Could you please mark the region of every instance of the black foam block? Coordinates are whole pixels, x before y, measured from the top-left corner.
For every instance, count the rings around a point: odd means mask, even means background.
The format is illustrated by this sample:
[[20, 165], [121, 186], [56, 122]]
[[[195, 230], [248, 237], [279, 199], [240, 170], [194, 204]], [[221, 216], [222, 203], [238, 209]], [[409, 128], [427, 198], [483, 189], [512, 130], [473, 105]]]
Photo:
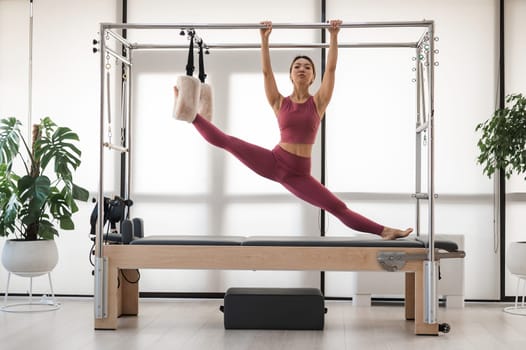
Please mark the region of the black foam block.
[[324, 315], [326, 311], [324, 304], [324, 298], [320, 290], [315, 288], [229, 288], [225, 294], [224, 303], [221, 309], [224, 313], [224, 325], [226, 329], [270, 329], [293, 330], [322, 330], [324, 326]]

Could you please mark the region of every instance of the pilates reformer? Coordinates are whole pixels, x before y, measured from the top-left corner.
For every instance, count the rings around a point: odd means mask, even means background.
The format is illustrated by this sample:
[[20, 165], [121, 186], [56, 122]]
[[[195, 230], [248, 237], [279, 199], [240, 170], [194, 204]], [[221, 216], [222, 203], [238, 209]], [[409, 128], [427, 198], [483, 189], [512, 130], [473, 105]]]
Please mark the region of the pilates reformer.
[[[118, 329], [118, 315], [138, 315], [139, 285], [130, 281], [137, 281], [137, 270], [142, 268], [173, 269], [245, 270], [332, 271], [380, 271], [405, 272], [406, 285], [405, 294], [405, 319], [415, 321], [415, 334], [424, 335], [436, 335], [440, 332], [449, 332], [449, 324], [428, 324], [424, 322], [424, 274], [423, 263], [427, 257], [426, 241], [415, 239], [404, 239], [389, 241], [378, 239], [362, 239], [339, 237], [320, 237], [248, 236], [148, 236], [133, 239], [127, 244], [104, 245], [104, 253], [108, 257], [106, 266], [107, 276], [108, 310], [105, 318], [95, 320], [95, 329]], [[464, 252], [459, 251], [456, 244], [446, 241], [436, 241], [435, 256], [437, 260], [448, 258], [464, 258]]]
[[[417, 105], [416, 139], [417, 149], [417, 176], [414, 197], [416, 201], [416, 233], [420, 238], [420, 201], [427, 201], [428, 222], [427, 239], [385, 241], [376, 239], [363, 240], [322, 237], [310, 238], [264, 237], [160, 236], [154, 236], [130, 240], [130, 244], [104, 244], [102, 219], [97, 222], [95, 258], [95, 329], [118, 329], [118, 315], [138, 315], [138, 284], [128, 282], [139, 268], [190, 269], [322, 271], [391, 271], [405, 272], [406, 277], [405, 306], [406, 319], [415, 320], [415, 333], [433, 335], [450, 330], [448, 324], [438, 324], [437, 317], [438, 302], [436, 289], [439, 261], [444, 258], [464, 258], [464, 252], [447, 242], [435, 242], [434, 231], [434, 91], [435, 41], [433, 21], [391, 22], [343, 23], [340, 28], [415, 28], [421, 30], [421, 35], [413, 42], [340, 43], [338, 47], [359, 48], [408, 48], [415, 49]], [[108, 68], [110, 56], [123, 64], [123, 76], [130, 80], [132, 65], [132, 51], [137, 50], [172, 50], [185, 49], [187, 45], [175, 44], [164, 44], [132, 43], [116, 31], [132, 29], [140, 30], [157, 29], [187, 30], [208, 29], [226, 30], [239, 29], [261, 29], [261, 24], [149, 24], [101, 23], [99, 44], [101, 70], [100, 151], [99, 204], [104, 201], [104, 150], [108, 149], [124, 153], [127, 164], [130, 164], [130, 148], [124, 144], [115, 145], [104, 139], [105, 101], [109, 103], [109, 76], [103, 73]], [[423, 133], [427, 134], [427, 191], [422, 191], [420, 158]], [[328, 27], [328, 23], [294, 24], [273, 23], [273, 29], [322, 29]], [[260, 48], [258, 44], [219, 43], [215, 44], [205, 43], [205, 49], [251, 49]], [[123, 85], [122, 96], [123, 124], [129, 127], [131, 90]], [[327, 43], [309, 44], [282, 43], [271, 45], [270, 48], [327, 48]], [[122, 197], [129, 198], [130, 192], [129, 165], [126, 170], [128, 177]], [[109, 42], [122, 46], [122, 56], [109, 46]], [[98, 218], [103, 217], [103, 207], [99, 206]], [[126, 134], [130, 134], [130, 128], [126, 126]], [[124, 273], [128, 278], [120, 278]]]

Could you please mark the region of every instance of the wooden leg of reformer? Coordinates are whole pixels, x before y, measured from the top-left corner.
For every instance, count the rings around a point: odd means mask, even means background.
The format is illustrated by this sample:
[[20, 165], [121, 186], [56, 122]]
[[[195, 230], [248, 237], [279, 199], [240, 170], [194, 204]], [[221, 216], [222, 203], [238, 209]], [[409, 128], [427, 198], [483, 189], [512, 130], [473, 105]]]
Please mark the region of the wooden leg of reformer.
[[415, 318], [415, 272], [406, 272], [405, 275], [405, 316], [406, 320], [414, 320]]
[[111, 265], [111, 259], [109, 259], [108, 268], [107, 275], [108, 273], [107, 288], [107, 313], [106, 317], [99, 319], [95, 319], [94, 329], [102, 329], [113, 330], [117, 329], [117, 320], [119, 309], [120, 297], [119, 299], [118, 276], [118, 269]]
[[418, 264], [418, 268], [414, 275], [415, 275], [415, 307], [414, 311], [415, 327], [415, 334], [420, 335], [439, 335], [439, 327], [438, 323], [430, 324], [424, 322], [424, 273], [423, 262]]
[[139, 286], [139, 274], [138, 270], [134, 269], [125, 269], [119, 270], [120, 290], [120, 308], [119, 315], [132, 315], [136, 316], [138, 314]]

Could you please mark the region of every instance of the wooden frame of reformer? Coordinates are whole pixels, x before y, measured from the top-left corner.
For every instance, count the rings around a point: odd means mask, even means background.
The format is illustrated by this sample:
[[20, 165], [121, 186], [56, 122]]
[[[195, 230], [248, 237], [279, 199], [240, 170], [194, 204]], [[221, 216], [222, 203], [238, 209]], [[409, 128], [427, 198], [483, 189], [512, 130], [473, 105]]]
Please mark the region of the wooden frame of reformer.
[[[95, 328], [116, 330], [118, 314], [137, 314], [138, 286], [127, 283], [121, 278], [121, 287], [116, 286], [118, 275], [125, 270], [129, 273], [134, 269], [144, 268], [262, 270], [375, 271], [383, 271], [377, 260], [377, 254], [382, 251], [401, 251], [411, 254], [417, 254], [426, 258], [407, 262], [402, 271], [406, 271], [406, 318], [415, 320], [415, 334], [438, 334], [437, 311], [438, 304], [437, 293], [438, 261], [434, 244], [434, 83], [435, 49], [434, 22], [425, 20], [405, 22], [371, 22], [355, 23], [343, 22], [340, 28], [417, 28], [423, 30], [415, 42], [338, 43], [340, 48], [407, 48], [415, 50], [417, 107], [416, 124], [416, 176], [414, 197], [416, 201], [416, 232], [420, 234], [420, 201], [427, 201], [428, 226], [427, 233], [429, 238], [427, 248], [392, 248], [320, 247], [175, 246], [131, 246], [103, 245], [103, 221], [98, 219], [95, 254]], [[132, 145], [118, 145], [104, 140], [105, 108], [110, 99], [106, 97], [108, 77], [106, 73], [109, 56], [123, 63], [123, 73], [131, 77], [132, 68], [131, 53], [135, 50], [175, 50], [186, 49], [188, 45], [166, 44], [132, 43], [116, 31], [123, 30], [146, 30], [155, 29], [188, 30], [210, 29], [225, 30], [251, 30], [263, 28], [261, 24], [234, 23], [201, 24], [197, 23], [152, 24], [100, 23], [100, 164], [98, 202], [102, 204], [104, 197], [104, 155], [106, 148], [125, 153], [129, 165]], [[273, 23], [273, 29], [321, 29], [329, 27], [328, 23]], [[258, 49], [260, 44], [221, 43], [205, 43], [208, 49]], [[427, 132], [427, 191], [422, 191], [422, 134]], [[329, 46], [325, 43], [280, 43], [270, 45], [271, 49], [288, 48], [324, 48]], [[131, 89], [128, 88], [122, 100], [128, 127], [130, 119]], [[111, 41], [122, 46], [123, 55], [108, 46]], [[98, 218], [103, 218], [103, 206], [99, 206]], [[130, 194], [129, 169], [126, 191]], [[126, 127], [128, 136], [131, 131]]]
[[[414, 332], [418, 335], [439, 335], [440, 326], [438, 322], [429, 323], [424, 321], [425, 309], [425, 275], [423, 259], [427, 254], [427, 248], [350, 247], [257, 246], [170, 245], [105, 245], [103, 250], [106, 257], [107, 284], [105, 288], [108, 296], [106, 303], [107, 310], [103, 318], [95, 318], [94, 329], [118, 329], [118, 316], [135, 316], [139, 314], [139, 284], [128, 282], [137, 280], [137, 268], [158, 269], [244, 270], [324, 271], [385, 271], [378, 262], [378, 255], [383, 252], [390, 253], [403, 253], [417, 258], [408, 260], [398, 272], [405, 272], [405, 320], [414, 320]], [[442, 257], [461, 258], [463, 254], [453, 253], [441, 253]]]

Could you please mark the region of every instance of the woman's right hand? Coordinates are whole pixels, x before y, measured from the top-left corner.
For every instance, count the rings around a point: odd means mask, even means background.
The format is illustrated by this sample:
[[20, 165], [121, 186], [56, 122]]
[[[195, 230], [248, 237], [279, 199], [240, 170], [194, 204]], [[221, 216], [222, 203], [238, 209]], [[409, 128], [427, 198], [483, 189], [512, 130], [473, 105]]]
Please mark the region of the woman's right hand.
[[272, 22], [270, 21], [264, 21], [260, 22], [260, 24], [266, 27], [260, 29], [260, 33], [262, 40], [268, 40], [270, 35], [272, 31]]
[[328, 31], [332, 34], [338, 34], [340, 27], [342, 23], [342, 20], [338, 20], [331, 20], [329, 21], [330, 27], [328, 27]]

